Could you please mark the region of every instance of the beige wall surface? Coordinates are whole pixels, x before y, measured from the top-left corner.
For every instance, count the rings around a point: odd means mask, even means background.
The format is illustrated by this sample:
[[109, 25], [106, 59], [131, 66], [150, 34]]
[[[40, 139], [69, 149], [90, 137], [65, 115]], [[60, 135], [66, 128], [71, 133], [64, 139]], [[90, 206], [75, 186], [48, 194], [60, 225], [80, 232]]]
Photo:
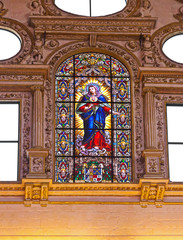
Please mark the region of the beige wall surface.
[[25, 207], [21, 204], [15, 205], [11, 205], [0, 205], [0, 239], [126, 239], [137, 239], [139, 240], [144, 239], [148, 240], [155, 239], [183, 239], [183, 230], [182, 226], [183, 220], [183, 206], [177, 206], [171, 205], [161, 208], [157, 208], [154, 206], [149, 206], [146, 208], [142, 208], [138, 205], [49, 205], [45, 208], [35, 204], [30, 207]]

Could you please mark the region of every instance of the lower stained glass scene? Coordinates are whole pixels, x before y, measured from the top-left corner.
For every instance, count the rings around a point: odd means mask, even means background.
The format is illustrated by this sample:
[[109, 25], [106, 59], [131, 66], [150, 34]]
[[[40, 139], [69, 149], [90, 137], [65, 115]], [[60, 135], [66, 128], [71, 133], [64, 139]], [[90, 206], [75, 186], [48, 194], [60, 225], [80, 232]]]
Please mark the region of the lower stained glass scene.
[[[93, 183], [118, 182], [130, 182], [132, 174], [131, 169], [131, 112], [130, 89], [130, 83], [129, 74], [125, 66], [117, 60], [106, 55], [98, 53], [86, 53], [71, 57], [59, 66], [56, 74], [55, 91], [56, 100], [55, 105], [56, 120], [55, 118], [55, 157], [56, 161], [55, 177], [55, 181], [60, 183], [73, 182]], [[71, 70], [68, 66], [72, 67], [73, 75], [66, 72]]]

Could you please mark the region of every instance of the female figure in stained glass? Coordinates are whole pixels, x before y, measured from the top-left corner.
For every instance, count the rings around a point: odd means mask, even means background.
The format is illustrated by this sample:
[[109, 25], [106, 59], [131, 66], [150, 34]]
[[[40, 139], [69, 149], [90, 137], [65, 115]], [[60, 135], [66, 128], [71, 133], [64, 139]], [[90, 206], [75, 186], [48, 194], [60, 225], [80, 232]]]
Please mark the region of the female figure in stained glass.
[[[111, 108], [106, 97], [100, 93], [100, 87], [98, 84], [94, 83], [89, 83], [86, 87], [84, 93], [79, 102], [76, 109], [76, 113], [79, 114], [83, 121], [84, 125], [84, 136], [82, 144], [83, 144], [82, 147], [84, 147], [88, 149], [94, 149], [92, 148], [103, 150], [101, 149], [106, 149], [107, 151], [111, 151], [111, 145], [105, 142], [105, 122], [106, 118], [110, 113], [111, 115]], [[119, 113], [113, 112], [113, 114], [120, 115]]]

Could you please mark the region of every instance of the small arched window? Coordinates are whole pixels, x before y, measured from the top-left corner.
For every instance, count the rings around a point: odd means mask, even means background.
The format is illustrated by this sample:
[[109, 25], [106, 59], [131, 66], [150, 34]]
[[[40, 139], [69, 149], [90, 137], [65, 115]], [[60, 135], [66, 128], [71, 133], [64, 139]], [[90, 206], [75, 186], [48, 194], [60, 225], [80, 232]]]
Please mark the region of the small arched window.
[[130, 76], [126, 67], [116, 59], [110, 56], [99, 53], [82, 53], [71, 57], [64, 61], [58, 68], [56, 72], [55, 91], [55, 162], [56, 166], [55, 179], [56, 182], [97, 182], [130, 182], [132, 174], [131, 169], [131, 105], [130, 82]]

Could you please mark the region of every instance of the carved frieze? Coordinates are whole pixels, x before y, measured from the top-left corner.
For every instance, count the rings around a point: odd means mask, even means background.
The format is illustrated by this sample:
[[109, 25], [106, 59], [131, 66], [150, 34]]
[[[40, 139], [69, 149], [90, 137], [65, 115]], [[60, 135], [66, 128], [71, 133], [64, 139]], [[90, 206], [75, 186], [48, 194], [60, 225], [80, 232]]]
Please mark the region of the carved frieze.
[[30, 17], [32, 23], [35, 27], [35, 32], [43, 33], [49, 31], [49, 34], [57, 34], [57, 36], [64, 33], [71, 34], [84, 34], [93, 33], [97, 32], [97, 34], [106, 32], [110, 32], [112, 34], [133, 33], [140, 34], [141, 32], [146, 33], [150, 33], [152, 29], [154, 29], [156, 21], [156, 18], [148, 18], [144, 19], [140, 18], [112, 19], [107, 20], [105, 19], [99, 19], [89, 18], [84, 21], [81, 17], [76, 19], [77, 18], [73, 18], [53, 17], [49, 18], [42, 16], [39, 17], [35, 16]]

